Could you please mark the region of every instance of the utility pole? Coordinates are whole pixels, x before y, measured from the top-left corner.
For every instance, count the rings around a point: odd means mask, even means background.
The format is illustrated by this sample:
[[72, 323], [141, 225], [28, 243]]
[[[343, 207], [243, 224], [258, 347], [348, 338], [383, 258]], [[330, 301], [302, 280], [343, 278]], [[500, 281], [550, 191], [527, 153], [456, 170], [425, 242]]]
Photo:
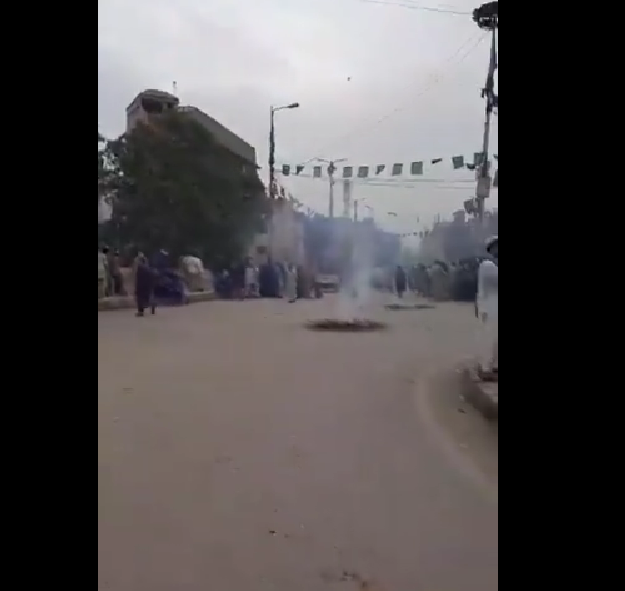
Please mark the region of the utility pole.
[[349, 219], [350, 215], [352, 197], [352, 184], [350, 179], [343, 179], [343, 217]]
[[327, 170], [328, 174], [329, 182], [329, 191], [328, 212], [329, 219], [333, 219], [334, 215], [334, 173], [336, 169], [334, 162], [330, 162]]
[[496, 33], [498, 26], [498, 1], [493, 1], [482, 5], [473, 11], [473, 19], [480, 28], [491, 31], [491, 49], [487, 76], [485, 85], [480, 94], [486, 100], [482, 153], [482, 160], [477, 171], [476, 203], [477, 207], [477, 216], [480, 221], [484, 220], [485, 200], [490, 196], [491, 180], [489, 173], [489, 147], [491, 116], [494, 108], [498, 106], [498, 97], [494, 91], [494, 74], [497, 68]]
[[323, 162], [328, 164], [327, 170], [329, 182], [328, 209], [328, 216], [331, 220], [334, 216], [334, 185], [335, 183], [334, 174], [337, 170], [335, 164], [346, 161], [348, 159], [344, 158], [333, 160], [329, 160], [321, 158], [314, 159], [319, 162]]

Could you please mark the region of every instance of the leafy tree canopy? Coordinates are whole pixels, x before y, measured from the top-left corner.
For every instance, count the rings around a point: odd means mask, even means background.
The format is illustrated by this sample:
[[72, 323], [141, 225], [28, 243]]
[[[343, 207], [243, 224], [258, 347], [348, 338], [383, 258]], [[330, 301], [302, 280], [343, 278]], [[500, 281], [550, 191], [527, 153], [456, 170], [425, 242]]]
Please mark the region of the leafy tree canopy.
[[210, 263], [230, 261], [239, 257], [253, 234], [259, 229], [259, 222], [267, 205], [262, 184], [255, 166], [242, 160], [217, 143], [208, 130], [198, 122], [185, 114], [173, 112], [152, 118], [149, 124], [140, 124], [130, 132], [107, 142], [99, 157], [99, 183], [106, 194], [113, 195], [113, 217], [108, 226], [118, 246], [133, 244], [150, 253], [163, 247], [175, 255], [196, 253]]

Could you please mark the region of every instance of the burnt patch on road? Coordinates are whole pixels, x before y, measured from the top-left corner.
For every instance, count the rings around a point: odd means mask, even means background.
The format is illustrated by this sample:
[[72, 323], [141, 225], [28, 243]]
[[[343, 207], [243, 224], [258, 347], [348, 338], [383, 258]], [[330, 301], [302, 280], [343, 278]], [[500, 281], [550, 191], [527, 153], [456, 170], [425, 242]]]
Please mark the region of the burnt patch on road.
[[385, 305], [385, 309], [393, 311], [408, 310], [435, 309], [435, 306], [430, 304], [402, 304], [394, 303]]
[[310, 330], [318, 331], [337, 332], [368, 332], [379, 331], [387, 329], [388, 325], [382, 322], [365, 319], [344, 320], [332, 319], [322, 319], [308, 322], [304, 325]]
[[382, 588], [372, 581], [363, 577], [358, 573], [352, 571], [345, 570], [338, 572], [322, 572], [321, 577], [324, 583], [328, 584], [341, 583], [352, 583], [356, 585], [356, 589], [360, 591], [382, 591]]

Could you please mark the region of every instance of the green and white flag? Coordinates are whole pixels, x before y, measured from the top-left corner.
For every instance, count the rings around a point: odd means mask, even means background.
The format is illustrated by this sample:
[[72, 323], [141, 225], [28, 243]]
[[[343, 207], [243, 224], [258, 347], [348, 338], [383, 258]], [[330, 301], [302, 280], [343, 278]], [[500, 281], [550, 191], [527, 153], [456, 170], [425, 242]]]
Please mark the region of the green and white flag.
[[411, 163], [411, 174], [414, 175], [422, 175], [424, 166], [423, 161], [417, 161]]
[[463, 168], [465, 164], [464, 160], [464, 156], [460, 155], [462, 156], [456, 156], [452, 157], [452, 161], [453, 169], [458, 169]]

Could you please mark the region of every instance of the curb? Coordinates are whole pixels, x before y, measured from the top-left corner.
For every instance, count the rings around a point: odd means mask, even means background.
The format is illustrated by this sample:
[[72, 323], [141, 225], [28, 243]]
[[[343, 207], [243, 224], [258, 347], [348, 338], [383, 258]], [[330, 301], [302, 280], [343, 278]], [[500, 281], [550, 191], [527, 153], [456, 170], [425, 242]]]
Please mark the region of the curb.
[[[135, 307], [135, 301], [133, 297], [127, 296], [117, 296], [98, 300], [98, 312], [103, 311], [109, 311], [133, 308]], [[193, 303], [211, 301], [217, 299], [215, 292], [192, 292], [188, 294], [189, 304]]]
[[498, 422], [498, 382], [487, 382], [483, 381], [478, 377], [477, 370], [473, 368], [465, 368], [462, 377], [462, 393], [466, 401], [475, 407], [488, 421]]

